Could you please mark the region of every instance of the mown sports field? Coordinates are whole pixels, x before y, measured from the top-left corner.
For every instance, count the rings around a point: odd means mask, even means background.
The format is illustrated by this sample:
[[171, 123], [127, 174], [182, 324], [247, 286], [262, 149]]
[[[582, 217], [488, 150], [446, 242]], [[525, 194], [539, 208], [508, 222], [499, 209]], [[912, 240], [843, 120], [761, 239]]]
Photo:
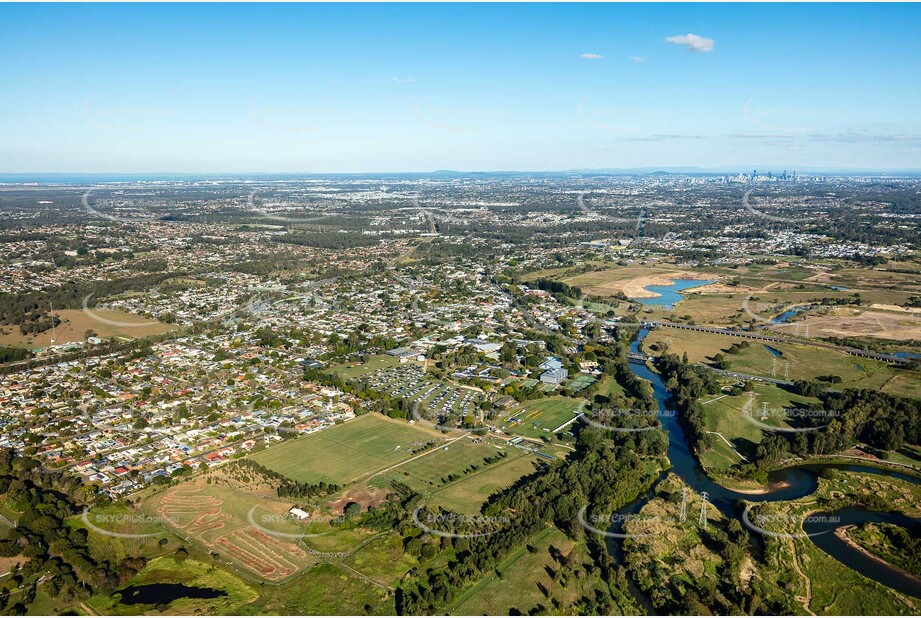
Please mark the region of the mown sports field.
[[504, 441], [494, 438], [481, 438], [474, 436], [463, 438], [438, 447], [418, 458], [399, 466], [384, 474], [376, 475], [369, 482], [379, 486], [388, 486], [395, 480], [406, 484], [414, 490], [421, 493], [433, 490], [454, 481], [448, 477], [463, 477], [474, 472], [471, 467], [475, 466], [479, 470], [500, 464], [504, 460], [498, 460], [491, 464], [485, 464], [484, 459], [498, 457], [499, 453], [517, 450], [505, 445]]
[[575, 417], [585, 402], [585, 399], [555, 396], [525, 403], [515, 413], [511, 414], [503, 428], [510, 433], [527, 437], [538, 438], [545, 436], [552, 436], [554, 430]]
[[255, 461], [290, 478], [307, 483], [324, 482], [345, 485], [374, 474], [414, 456], [412, 451], [432, 441], [442, 442], [446, 439], [439, 432], [403, 421], [390, 419], [374, 413], [369, 413], [337, 426], [283, 443], [253, 456]]

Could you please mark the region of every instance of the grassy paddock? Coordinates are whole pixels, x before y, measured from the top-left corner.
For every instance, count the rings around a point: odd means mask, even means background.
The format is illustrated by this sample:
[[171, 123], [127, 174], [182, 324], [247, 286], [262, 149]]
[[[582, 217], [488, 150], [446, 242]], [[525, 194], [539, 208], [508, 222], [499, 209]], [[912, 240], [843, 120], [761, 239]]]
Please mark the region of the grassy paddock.
[[489, 496], [509, 486], [523, 476], [536, 471], [536, 458], [517, 449], [508, 447], [509, 457], [476, 473], [468, 476], [437, 491], [432, 498], [432, 504], [460, 513], [474, 514], [479, 513], [481, 506]]
[[[378, 476], [372, 482], [377, 485], [383, 484], [388, 485], [391, 479], [405, 483], [417, 492], [431, 491], [448, 484], [447, 477], [452, 474], [464, 477], [464, 472], [470, 465], [476, 465], [482, 470], [488, 467], [500, 465], [500, 461], [489, 466], [483, 465], [483, 458], [496, 456], [500, 451], [494, 445], [503, 442], [494, 438], [487, 438], [482, 442], [476, 445], [472, 439], [463, 439], [438, 448], [418, 459], [408, 462], [385, 475]], [[502, 451], [508, 452], [513, 449], [503, 445]]]
[[55, 329], [32, 335], [22, 335], [17, 326], [0, 326], [0, 345], [34, 348], [46, 347], [51, 344], [52, 333], [56, 336], [56, 344], [84, 341], [87, 330], [91, 330], [102, 338], [121, 337], [133, 339], [166, 332], [174, 328], [174, 326], [122, 312], [99, 309], [91, 309], [95, 315], [109, 320], [134, 324], [139, 326], [118, 326], [97, 320], [81, 310], [57, 310], [53, 313], [63, 321]]
[[413, 456], [409, 451], [430, 441], [443, 439], [438, 433], [403, 421], [394, 421], [377, 414], [367, 414], [345, 423], [310, 435], [285, 442], [254, 455], [252, 459], [265, 466], [301, 482], [316, 483], [322, 481], [342, 485], [350, 483], [405, 460]]
[[498, 615], [509, 614], [514, 609], [525, 615], [539, 604], [551, 605], [538, 586], [550, 591], [552, 595], [566, 602], [576, 599], [581, 589], [580, 582], [570, 582], [570, 586], [564, 588], [559, 582], [554, 582], [547, 572], [548, 567], [552, 571], [559, 568], [551, 553], [551, 546], [566, 556], [572, 551], [585, 551], [583, 546], [576, 547], [563, 533], [554, 528], [549, 528], [532, 539], [530, 543], [536, 547], [536, 552], [529, 552], [524, 546], [513, 552], [497, 568], [501, 578], [494, 573], [482, 578], [454, 604], [449, 613], [457, 615]]
[[842, 383], [835, 388], [868, 388], [903, 396], [921, 398], [921, 373], [891, 367], [880, 361], [857, 357], [825, 348], [797, 343], [770, 343], [783, 354], [777, 358], [758, 341], [749, 341], [749, 347], [737, 354], [727, 354], [725, 350], [742, 340], [728, 336], [669, 328], [655, 328], [644, 341], [644, 349], [650, 353], [652, 343], [668, 343], [668, 352], [681, 355], [686, 352], [690, 361], [708, 363], [717, 353], [723, 353], [730, 364], [729, 370], [758, 376], [797, 379], [811, 379], [825, 375], [836, 375], [842, 378]]
[[[763, 431], [747, 417], [744, 411], [749, 401], [749, 393], [737, 396], [725, 395], [707, 396], [701, 400], [707, 430], [720, 434], [712, 436], [712, 447], [702, 453], [701, 460], [705, 468], [725, 469], [741, 461], [739, 455], [751, 461], [754, 456], [754, 450], [763, 437]], [[781, 410], [801, 409], [806, 407], [811, 403], [818, 403], [817, 399], [798, 396], [773, 385], [757, 383], [754, 387], [754, 398], [751, 405], [751, 418], [763, 423], [780, 427], [789, 426], [779, 416]], [[761, 419], [762, 403], [767, 405], [768, 417]], [[732, 444], [731, 448], [720, 436]]]

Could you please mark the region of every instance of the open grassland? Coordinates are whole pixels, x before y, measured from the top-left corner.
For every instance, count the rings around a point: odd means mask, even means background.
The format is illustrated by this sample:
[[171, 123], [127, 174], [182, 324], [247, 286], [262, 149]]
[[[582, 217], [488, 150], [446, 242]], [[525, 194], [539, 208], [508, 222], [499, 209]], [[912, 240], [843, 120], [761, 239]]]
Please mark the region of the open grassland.
[[7, 520], [12, 523], [15, 523], [21, 515], [21, 513], [13, 509], [10, 504], [0, 501], [0, 525], [7, 525], [4, 520]]
[[841, 307], [817, 316], [806, 315], [804, 319], [791, 323], [774, 326], [773, 330], [784, 334], [805, 335], [812, 337], [864, 337], [894, 340], [921, 340], [921, 317], [907, 314], [879, 311], [869, 311], [857, 308]]
[[332, 556], [332, 554], [343, 554], [351, 552], [361, 547], [379, 534], [372, 530], [359, 527], [337, 526], [325, 520], [315, 522], [305, 526], [309, 536], [304, 537], [303, 545], [313, 552], [318, 552], [318, 561], [323, 562], [333, 559], [337, 561], [340, 556]]
[[[39, 586], [37, 590], [34, 601], [28, 605], [28, 615], [39, 616], [70, 615], [80, 615], [80, 609], [58, 597], [53, 595], [48, 591], [46, 586]], [[11, 601], [19, 600], [20, 595], [12, 594]]]
[[[784, 410], [803, 409], [811, 403], [818, 403], [817, 399], [795, 395], [777, 386], [759, 383], [754, 385], [754, 397], [750, 399], [748, 392], [738, 396], [727, 395], [707, 396], [701, 402], [707, 431], [712, 432], [712, 447], [701, 453], [701, 463], [708, 469], [724, 469], [740, 462], [744, 458], [749, 461], [754, 460], [755, 449], [765, 433], [752, 419], [764, 424], [785, 427], [790, 426], [781, 419]], [[746, 414], [746, 406], [750, 406], [750, 415]]]
[[597, 394], [604, 396], [622, 395], [626, 394], [623, 388], [617, 381], [617, 380], [610, 376], [603, 376], [598, 387]]
[[[523, 275], [522, 280], [529, 283], [538, 279], [552, 279], [560, 281], [580, 275], [584, 267], [581, 263], [580, 265], [544, 269], [530, 272]], [[615, 265], [611, 263], [596, 260], [583, 263], [587, 265], [601, 270], [610, 268]]]
[[657, 268], [630, 266], [589, 272], [565, 278], [564, 282], [572, 286], [578, 287], [586, 294], [605, 297], [618, 293], [622, 293], [631, 298], [653, 297], [657, 295], [644, 288], [649, 285], [668, 285], [675, 279], [707, 279], [712, 277], [693, 271], [681, 269]]
[[[748, 324], [754, 319], [745, 310], [746, 305], [755, 316], [768, 320], [790, 307], [799, 305], [818, 304], [824, 299], [844, 299], [853, 297], [854, 291], [837, 291], [826, 288], [809, 286], [805, 289], [787, 288], [783, 284], [771, 283], [775, 287], [766, 290], [745, 288], [738, 290], [730, 288], [715, 294], [713, 286], [707, 286], [687, 295], [686, 299], [673, 309], [644, 307], [642, 315], [654, 318], [668, 318], [672, 316], [691, 316], [698, 325], [739, 326]], [[903, 305], [912, 294], [901, 290], [860, 290], [864, 304]]]
[[408, 553], [404, 553], [402, 538], [398, 532], [390, 532], [371, 541], [343, 561], [345, 565], [358, 571], [379, 584], [392, 587], [411, 569], [419, 565], [418, 560]]
[[283, 518], [291, 504], [259, 497], [212, 483], [206, 483], [205, 479], [200, 478], [179, 485], [153, 495], [143, 502], [145, 510], [162, 520], [163, 524], [181, 538], [197, 545], [206, 551], [218, 553], [221, 559], [248, 576], [272, 582], [287, 579], [316, 561], [297, 542], [297, 535], [304, 532], [303, 526]]
[[63, 321], [55, 329], [31, 335], [22, 335], [18, 326], [0, 326], [0, 345], [34, 348], [46, 347], [51, 344], [52, 337], [56, 337], [56, 344], [85, 341], [88, 329], [94, 331], [97, 336], [104, 338], [118, 338], [133, 339], [166, 332], [176, 327], [171, 325], [149, 320], [127, 313], [98, 309], [91, 309], [94, 314], [107, 320], [131, 324], [131, 326], [111, 324], [95, 319], [81, 310], [61, 310], [53, 313]]
[[819, 376], [836, 375], [843, 381], [834, 388], [871, 388], [902, 396], [921, 397], [921, 374], [892, 367], [880, 361], [852, 356], [826, 348], [798, 343], [770, 343], [771, 347], [781, 352], [782, 357], [775, 357], [763, 344], [751, 340], [749, 347], [738, 354], [725, 354], [725, 350], [741, 340], [722, 335], [666, 328], [657, 328], [650, 333], [644, 342], [644, 349], [648, 352], [653, 352], [651, 344], [664, 342], [668, 344], [668, 352], [682, 354], [686, 351], [691, 362], [707, 362], [722, 351], [729, 362], [731, 371], [759, 376], [793, 380], [800, 379], [813, 379]]
[[419, 426], [386, 418], [377, 414], [368, 414], [319, 432], [285, 442], [252, 456], [255, 461], [288, 477], [302, 482], [315, 483], [322, 481], [342, 485], [356, 481], [412, 457], [411, 450], [420, 447], [430, 441], [443, 439], [439, 433]]
[[[756, 315], [768, 319], [787, 306], [816, 303], [826, 298], [843, 299], [859, 294], [864, 305], [897, 309], [905, 306], [909, 298], [921, 292], [921, 281], [917, 274], [892, 272], [878, 269], [842, 268], [833, 260], [817, 261], [815, 267], [809, 268], [792, 260], [770, 265], [756, 264], [732, 268], [710, 267], [683, 269], [663, 262], [617, 267], [598, 262], [589, 263], [598, 270], [579, 272], [581, 267], [566, 267], [529, 273], [524, 281], [542, 278], [555, 279], [580, 288], [588, 294], [606, 297], [621, 291], [633, 299], [650, 295], [643, 287], [671, 278], [719, 279], [715, 283], [686, 292], [686, 299], [674, 308], [643, 306], [642, 313], [646, 318], [659, 319], [689, 315], [699, 324], [726, 326], [747, 324], [752, 318], [743, 310], [746, 300]], [[832, 286], [848, 288], [836, 291]]]
[[812, 581], [812, 600], [810, 604], [812, 611], [822, 615], [916, 615], [921, 609], [921, 604], [910, 597], [895, 594], [888, 588], [861, 575], [845, 566], [808, 541], [796, 541], [801, 567], [804, 573]]
[[[858, 268], [846, 267], [829, 272], [819, 273], [810, 279], [813, 281], [851, 288], [872, 287], [881, 287], [917, 291], [921, 290], [921, 279], [919, 279], [919, 272], [912, 273], [906, 272], [895, 272], [886, 269], [889, 265], [877, 268]], [[898, 269], [908, 269], [912, 267], [912, 263], [898, 263]]]
[[436, 491], [432, 498], [432, 504], [458, 513], [473, 514], [479, 513], [482, 505], [489, 496], [508, 487], [523, 476], [533, 473], [537, 468], [537, 458], [518, 449], [508, 447], [509, 456], [499, 462], [467, 476]]
[[[24, 564], [28, 559], [21, 555], [7, 557], [7, 556], [0, 557], [0, 583], [2, 583], [2, 576], [12, 570], [18, 565]], [[6, 532], [2, 529], [0, 529], [0, 534], [2, 534], [4, 539]]]
[[[514, 434], [535, 438], [552, 435], [553, 430], [575, 417], [585, 402], [584, 399], [555, 396], [525, 403], [512, 415], [507, 419], [503, 429]], [[519, 418], [518, 422], [511, 420]]]
[[287, 582], [282, 586], [266, 586], [261, 589], [261, 597], [249, 613], [267, 615], [302, 615], [306, 612], [315, 615], [395, 615], [393, 596], [384, 588], [367, 582], [340, 566], [324, 564], [314, 567], [296, 579]]
[[575, 563], [586, 559], [584, 544], [576, 545], [556, 528], [550, 528], [530, 539], [535, 551], [522, 547], [512, 552], [496, 569], [502, 577], [492, 573], [482, 578], [462, 595], [449, 610], [450, 615], [526, 615], [540, 604], [547, 608], [554, 606], [549, 598], [554, 598], [565, 606], [579, 598], [587, 590], [591, 590], [593, 582], [578, 579], [572, 576], [555, 579], [554, 575], [562, 569], [560, 562], [574, 550], [578, 558]]
[[921, 446], [915, 445], [906, 445], [897, 451], [889, 453], [888, 460], [906, 465], [913, 466], [917, 468], [921, 468]]

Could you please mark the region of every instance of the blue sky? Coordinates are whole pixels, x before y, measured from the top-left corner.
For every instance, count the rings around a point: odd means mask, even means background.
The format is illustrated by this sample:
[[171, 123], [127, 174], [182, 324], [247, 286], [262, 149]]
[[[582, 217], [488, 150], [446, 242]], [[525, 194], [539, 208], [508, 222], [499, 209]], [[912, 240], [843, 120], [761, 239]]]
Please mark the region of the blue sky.
[[921, 5], [536, 4], [154, 5], [0, 5], [0, 12], [0, 172], [338, 172], [460, 170], [558, 170], [584, 168], [677, 167], [736, 168], [921, 169]]

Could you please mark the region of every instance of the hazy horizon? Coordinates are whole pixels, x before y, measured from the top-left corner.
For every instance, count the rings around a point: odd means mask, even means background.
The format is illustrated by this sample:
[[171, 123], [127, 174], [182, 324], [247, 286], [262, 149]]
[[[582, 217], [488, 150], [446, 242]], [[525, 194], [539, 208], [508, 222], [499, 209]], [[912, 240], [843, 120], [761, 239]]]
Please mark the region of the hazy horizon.
[[426, 173], [439, 170], [579, 170], [686, 167], [747, 171], [757, 166], [771, 169], [905, 171], [917, 168], [921, 147], [917, 110], [920, 65], [918, 5], [426, 5], [6, 5], [0, 6], [5, 32], [0, 44], [8, 95], [0, 102], [0, 171], [9, 173], [250, 174], [279, 173]]

